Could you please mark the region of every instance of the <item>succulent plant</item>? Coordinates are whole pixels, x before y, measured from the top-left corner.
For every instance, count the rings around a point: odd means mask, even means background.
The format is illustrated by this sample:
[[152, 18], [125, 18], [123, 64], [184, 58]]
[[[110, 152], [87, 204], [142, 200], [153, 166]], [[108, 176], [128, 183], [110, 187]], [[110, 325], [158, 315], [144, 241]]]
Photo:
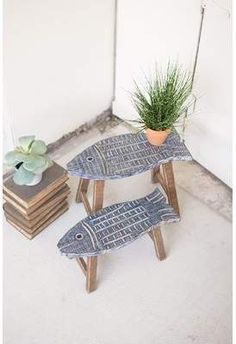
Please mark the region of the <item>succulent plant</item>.
[[26, 185], [32, 182], [35, 176], [36, 175], [40, 174], [53, 164], [49, 157], [45, 154], [47, 150], [47, 147], [44, 141], [40, 140], [35, 140], [35, 136], [23, 136], [18, 139], [20, 145], [16, 147], [14, 151], [9, 151], [5, 156], [5, 161], [8, 166], [15, 167], [16, 171], [13, 177], [14, 182], [19, 185]]

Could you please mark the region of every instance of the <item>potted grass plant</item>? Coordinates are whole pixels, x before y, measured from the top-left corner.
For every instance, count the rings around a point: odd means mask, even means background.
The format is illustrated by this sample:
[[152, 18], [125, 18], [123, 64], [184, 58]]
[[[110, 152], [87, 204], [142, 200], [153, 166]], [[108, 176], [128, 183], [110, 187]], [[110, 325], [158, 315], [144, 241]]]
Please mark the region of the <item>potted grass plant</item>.
[[5, 160], [7, 165], [15, 168], [15, 172], [13, 177], [13, 181], [18, 185], [25, 185], [32, 186], [37, 184], [41, 181], [42, 177], [42, 173], [54, 163], [50, 159], [46, 154], [47, 148], [46, 144], [41, 140], [35, 140], [35, 136], [24, 136], [19, 138], [19, 145], [12, 151], [8, 152], [5, 156]]
[[189, 101], [192, 87], [192, 80], [190, 74], [177, 64], [173, 64], [169, 63], [165, 71], [158, 71], [156, 68], [154, 78], [146, 78], [145, 85], [139, 86], [135, 81], [135, 89], [132, 95], [132, 100], [140, 118], [136, 121], [146, 133], [147, 139], [151, 144], [159, 146], [165, 141], [176, 123], [186, 116], [187, 110], [190, 105]]

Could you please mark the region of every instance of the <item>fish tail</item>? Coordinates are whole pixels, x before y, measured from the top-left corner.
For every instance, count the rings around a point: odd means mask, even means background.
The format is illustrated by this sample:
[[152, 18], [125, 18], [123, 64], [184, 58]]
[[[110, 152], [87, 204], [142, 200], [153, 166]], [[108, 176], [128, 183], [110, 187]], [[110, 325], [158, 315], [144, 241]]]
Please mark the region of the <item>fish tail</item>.
[[181, 219], [180, 218], [179, 216], [171, 206], [167, 203], [165, 198], [161, 191], [157, 188], [152, 192], [152, 193], [145, 197], [146, 202], [145, 207], [150, 217], [150, 219], [153, 225], [156, 225], [164, 223], [177, 222]]
[[161, 202], [162, 203], [166, 203], [166, 200], [164, 196], [161, 191], [157, 188], [153, 191], [153, 192], [145, 197], [146, 201], [151, 203], [153, 204]]

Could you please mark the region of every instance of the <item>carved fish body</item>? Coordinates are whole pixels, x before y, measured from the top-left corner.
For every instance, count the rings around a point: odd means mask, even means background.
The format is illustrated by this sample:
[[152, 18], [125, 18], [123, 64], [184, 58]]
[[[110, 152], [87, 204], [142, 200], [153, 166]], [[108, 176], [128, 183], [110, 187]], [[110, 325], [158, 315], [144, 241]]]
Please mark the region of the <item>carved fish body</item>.
[[191, 154], [180, 139], [177, 133], [172, 132], [164, 143], [160, 147], [152, 145], [148, 142], [144, 133], [132, 134], [125, 134], [116, 136], [102, 140], [91, 146], [86, 149], [67, 164], [67, 168], [70, 174], [89, 179], [116, 179], [130, 176], [144, 172], [158, 166], [163, 163], [176, 160], [192, 160]]
[[111, 205], [89, 216], [78, 223], [61, 238], [57, 245], [61, 252], [70, 258], [86, 256], [94, 256], [106, 253], [110, 250], [123, 247], [151, 230], [153, 226], [160, 225], [164, 223], [175, 222], [180, 221], [179, 217], [172, 208], [166, 202], [165, 198], [157, 187], [152, 193], [147, 196], [137, 200]]

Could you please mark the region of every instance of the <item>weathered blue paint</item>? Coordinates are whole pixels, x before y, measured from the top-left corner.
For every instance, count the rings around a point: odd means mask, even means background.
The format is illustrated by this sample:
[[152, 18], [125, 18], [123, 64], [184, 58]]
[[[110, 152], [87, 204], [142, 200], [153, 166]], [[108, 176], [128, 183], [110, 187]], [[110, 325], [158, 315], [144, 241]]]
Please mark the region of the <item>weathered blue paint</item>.
[[151, 230], [154, 226], [164, 224], [162, 223], [176, 222], [180, 220], [179, 216], [175, 212], [166, 202], [165, 198], [157, 187], [152, 193], [147, 196], [137, 200], [115, 204], [102, 209], [86, 218], [78, 223], [61, 238], [57, 245], [61, 252], [70, 258], [86, 256], [96, 256], [107, 252], [113, 249], [120, 248], [130, 243]]
[[144, 133], [119, 135], [106, 139], [100, 141], [86, 149], [67, 164], [67, 168], [70, 174], [88, 179], [104, 180], [107, 179], [117, 179], [126, 177], [141, 173], [152, 169], [166, 162], [177, 160], [192, 160], [191, 154], [183, 143], [177, 133], [172, 132], [164, 143], [160, 147], [152, 145], [148, 142]]

